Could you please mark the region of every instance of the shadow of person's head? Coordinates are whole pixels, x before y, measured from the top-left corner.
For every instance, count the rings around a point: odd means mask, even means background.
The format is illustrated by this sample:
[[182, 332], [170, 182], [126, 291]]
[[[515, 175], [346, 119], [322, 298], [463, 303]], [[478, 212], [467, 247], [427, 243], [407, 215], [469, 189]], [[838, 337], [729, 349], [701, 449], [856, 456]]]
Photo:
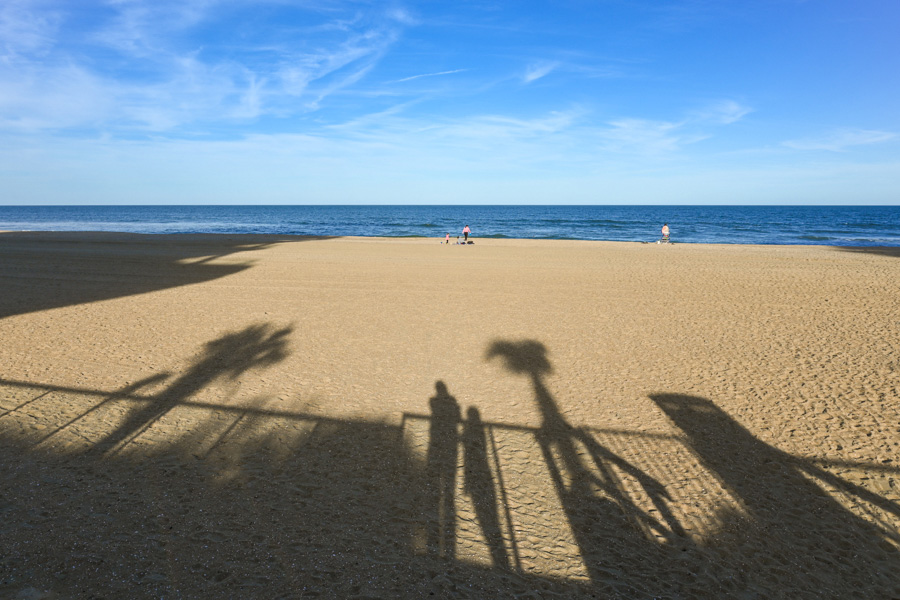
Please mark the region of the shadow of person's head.
[[446, 385], [443, 381], [439, 380], [435, 382], [436, 397], [441, 398], [446, 398], [450, 396], [448, 389]]

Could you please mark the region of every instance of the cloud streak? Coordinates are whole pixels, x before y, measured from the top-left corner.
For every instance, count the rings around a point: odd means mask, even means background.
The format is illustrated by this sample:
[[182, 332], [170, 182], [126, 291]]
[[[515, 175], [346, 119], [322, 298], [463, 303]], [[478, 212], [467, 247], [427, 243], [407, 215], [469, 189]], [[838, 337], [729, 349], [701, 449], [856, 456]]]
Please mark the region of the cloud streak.
[[9, 0], [0, 5], [0, 62], [12, 60], [24, 54], [43, 54], [51, 48], [62, 17], [58, 11], [46, 10], [39, 12], [33, 9], [30, 2], [23, 0]]
[[753, 112], [752, 108], [743, 105], [733, 100], [722, 100], [693, 113], [692, 116], [695, 120], [711, 122], [717, 124], [728, 125], [740, 121], [747, 115]]
[[529, 65], [522, 77], [522, 81], [526, 84], [531, 83], [548, 75], [559, 67], [560, 63], [557, 61], [542, 61]]
[[[33, 137], [19, 143], [0, 146], [0, 190], [14, 203], [167, 203], [237, 203], [260, 202], [294, 204], [343, 203], [598, 203], [684, 203], [727, 199], [752, 204], [763, 194], [768, 202], [826, 201], [837, 202], [846, 199], [835, 180], [851, 181], [857, 194], [876, 201], [893, 198], [898, 162], [833, 165], [824, 181], [820, 165], [801, 167], [780, 161], [776, 167], [747, 164], [744, 158], [729, 166], [690, 161], [673, 163], [646, 157], [628, 162], [620, 153], [588, 145], [601, 139], [585, 133], [576, 114], [521, 120], [483, 118], [454, 122], [423, 132], [408, 129], [423, 123], [398, 118], [382, 120], [363, 131], [357, 128], [337, 135], [251, 135], [239, 140], [126, 140], [57, 138], [51, 145]], [[570, 153], [571, 144], [578, 144], [579, 153]], [[494, 129], [484, 133], [485, 122]], [[99, 196], [97, 181], [104, 182]]]
[[842, 152], [852, 147], [876, 144], [890, 141], [898, 138], [896, 133], [884, 131], [849, 128], [843, 128], [828, 133], [819, 137], [784, 141], [781, 145], [797, 150]]
[[450, 70], [432, 73], [428, 73], [411, 76], [400, 79], [395, 80], [390, 83], [400, 83], [414, 80], [422, 78], [441, 76], [446, 75], [465, 72], [469, 69], [453, 69], [455, 70]]
[[608, 127], [598, 131], [598, 136], [604, 143], [606, 150], [620, 152], [632, 152], [645, 155], [658, 155], [675, 152], [687, 144], [704, 139], [705, 136], [685, 132], [685, 122], [656, 121], [634, 118], [624, 118], [609, 122]]
[[[196, 0], [189, 2], [122, 0], [109, 4], [110, 11], [86, 10], [88, 24], [65, 20], [63, 10], [53, 12], [42, 3], [14, 0], [0, 8], [0, 129], [83, 129], [128, 136], [142, 131], [175, 134], [203, 123], [237, 124], [269, 115], [284, 117], [321, 109], [324, 99], [360, 82], [381, 61], [398, 38], [399, 29], [415, 21], [400, 9], [360, 16], [358, 8], [352, 7], [352, 17], [332, 6], [321, 16], [317, 10], [307, 11], [305, 23], [324, 18], [322, 32], [305, 34], [299, 43], [288, 27], [276, 34], [244, 25], [248, 11], [258, 10], [255, 3]], [[245, 38], [241, 45], [223, 44], [216, 38], [204, 39], [197, 31], [226, 26], [236, 28]], [[288, 10], [286, 6], [271, 1], [269, 9]]]

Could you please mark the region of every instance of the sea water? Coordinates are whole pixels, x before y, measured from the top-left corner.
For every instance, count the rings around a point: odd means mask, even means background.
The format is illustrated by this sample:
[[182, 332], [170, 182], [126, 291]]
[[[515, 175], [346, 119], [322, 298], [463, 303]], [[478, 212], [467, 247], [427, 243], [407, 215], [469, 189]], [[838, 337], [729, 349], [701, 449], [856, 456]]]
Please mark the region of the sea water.
[[443, 238], [448, 232], [453, 240], [469, 224], [474, 238], [510, 238], [629, 241], [656, 241], [663, 223], [668, 223], [672, 241], [686, 243], [799, 244], [850, 246], [900, 246], [900, 206], [443, 206], [243, 206], [0, 206], [0, 230], [85, 231], [109, 231], [143, 233], [244, 233], [334, 236], [366, 236]]

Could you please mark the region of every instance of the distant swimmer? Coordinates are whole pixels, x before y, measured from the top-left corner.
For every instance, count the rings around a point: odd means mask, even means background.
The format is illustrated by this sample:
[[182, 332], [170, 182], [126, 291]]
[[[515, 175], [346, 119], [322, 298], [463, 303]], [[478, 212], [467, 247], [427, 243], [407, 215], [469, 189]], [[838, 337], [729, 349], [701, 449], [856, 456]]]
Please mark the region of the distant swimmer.
[[470, 232], [470, 228], [469, 225], [466, 225], [463, 230], [464, 240], [464, 241], [468, 241], [468, 237]]

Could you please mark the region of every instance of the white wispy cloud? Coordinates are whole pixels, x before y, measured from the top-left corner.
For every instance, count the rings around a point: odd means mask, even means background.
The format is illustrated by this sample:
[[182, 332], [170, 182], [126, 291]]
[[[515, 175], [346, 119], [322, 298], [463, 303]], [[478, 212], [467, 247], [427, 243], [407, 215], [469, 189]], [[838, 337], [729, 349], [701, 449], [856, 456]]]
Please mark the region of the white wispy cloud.
[[37, 69], [28, 64], [16, 63], [11, 70], [0, 64], [0, 128], [9, 130], [24, 131], [48, 128], [84, 126], [102, 121], [112, 107], [112, 101], [103, 82], [82, 68], [72, 65], [66, 65], [45, 69]]
[[721, 127], [735, 123], [751, 112], [750, 108], [730, 100], [724, 100], [688, 112], [679, 120], [658, 120], [635, 117], [622, 117], [610, 120], [602, 127], [596, 129], [596, 136], [600, 145], [608, 151], [628, 153], [647, 156], [658, 156], [673, 155], [690, 145], [714, 137]]
[[305, 104], [311, 109], [315, 109], [319, 108], [320, 104], [324, 99], [338, 91], [350, 86], [358, 82], [374, 68], [376, 61], [371, 60], [348, 71], [343, 71], [340, 75], [333, 78], [323, 87], [318, 91], [315, 99]]
[[649, 155], [657, 155], [678, 150], [687, 144], [704, 139], [705, 135], [686, 131], [684, 122], [657, 121], [637, 118], [623, 118], [609, 122], [608, 127], [598, 130], [598, 136], [603, 142], [607, 150], [611, 150], [619, 152], [630, 152]]
[[51, 48], [61, 19], [60, 11], [46, 10], [38, 11], [29, 0], [9, 0], [0, 5], [0, 61], [11, 60], [23, 54], [33, 54], [45, 52]]
[[421, 74], [407, 77], [395, 80], [389, 83], [400, 83], [422, 78], [439, 76], [451, 74], [465, 72], [469, 69], [453, 69], [455, 70], [450, 70], [438, 72]]
[[[168, 132], [196, 123], [244, 121], [268, 114], [289, 115], [319, 109], [326, 98], [360, 82], [383, 58], [398, 38], [399, 29], [415, 19], [400, 8], [377, 10], [363, 18], [358, 6], [319, 5], [313, 2], [297, 5], [311, 10], [308, 22], [325, 19], [323, 31], [305, 34], [298, 45], [287, 29], [274, 41], [265, 32], [251, 29], [248, 40], [226, 52], [203, 46], [203, 37], [196, 37], [192, 30], [216, 23], [227, 12], [232, 20], [242, 10], [256, 10], [251, 2], [243, 0], [109, 0], [108, 11], [91, 13], [94, 20], [87, 24], [66, 21], [66, 11], [46, 8], [47, 0], [11, 0], [0, 5], [0, 127], [21, 130], [77, 128], [127, 134], [130, 130]], [[278, 8], [278, 0], [269, 0]]]
[[851, 147], [874, 144], [890, 141], [898, 138], [898, 133], [884, 131], [849, 128], [842, 128], [825, 134], [819, 137], [784, 141], [781, 145], [798, 150], [818, 150], [836, 152], [841, 152]]
[[[276, 73], [282, 85], [281, 91], [294, 96], [303, 96], [313, 82], [320, 81], [349, 67], [366, 59], [377, 59], [394, 39], [390, 37], [359, 36], [357, 35], [333, 47], [314, 52], [298, 53], [288, 51], [280, 58], [286, 64]], [[314, 92], [319, 100], [323, 97], [320, 92]], [[339, 88], [329, 84], [332, 91]]]
[[169, 53], [167, 38], [174, 33], [186, 30], [207, 20], [214, 15], [222, 0], [158, 0], [152, 3], [145, 0], [111, 0], [110, 5], [115, 11], [114, 15], [105, 25], [94, 32], [93, 39], [97, 42], [137, 56], [146, 56], [156, 52]]
[[386, 13], [387, 17], [405, 26], [415, 26], [420, 24], [420, 20], [407, 9], [399, 6], [394, 6], [389, 8]]
[[527, 84], [542, 78], [548, 75], [560, 66], [559, 61], [542, 61], [531, 64], [527, 67], [525, 72], [522, 77], [522, 81]]
[[[0, 148], [0, 195], [20, 203], [63, 203], [128, 202], [239, 203], [258, 202], [281, 203], [548, 203], [644, 202], [649, 203], [720, 203], [723, 198], [752, 204], [765, 197], [768, 202], [845, 203], [848, 197], [862, 197], [890, 205], [895, 195], [898, 161], [830, 164], [826, 179], [821, 166], [780, 161], [776, 167], [745, 164], [743, 160], [730, 165], [652, 160], [645, 157], [627, 160], [608, 152], [593, 152], [573, 130], [556, 130], [546, 136], [493, 145], [488, 139], [440, 146], [431, 135], [405, 135], [400, 127], [395, 136], [364, 138], [292, 134], [253, 135], [235, 140], [142, 139], [136, 140], [18, 137], [6, 138]], [[576, 141], [582, 153], [573, 157], [566, 146]], [[526, 121], [510, 127], [538, 130]]]
[[528, 143], [535, 140], [545, 140], [550, 136], [567, 132], [578, 121], [580, 110], [555, 111], [545, 115], [529, 119], [517, 118], [500, 115], [484, 115], [455, 120], [434, 128], [434, 135], [447, 140], [451, 139], [457, 142], [482, 142], [487, 141], [493, 144], [501, 144], [505, 142]]
[[681, 156], [688, 146], [713, 136], [725, 124], [718, 120], [703, 121], [687, 116], [679, 120], [657, 120], [628, 116], [598, 122], [596, 114], [581, 106], [524, 117], [499, 114], [473, 115], [451, 119], [407, 112], [413, 103], [403, 103], [386, 110], [330, 127], [329, 135], [336, 134], [348, 144], [365, 142], [395, 148], [400, 152], [416, 150], [424, 156], [442, 153], [455, 156], [457, 161], [472, 156], [473, 168], [480, 169], [488, 156], [496, 157], [498, 162], [506, 164], [517, 160], [529, 164], [549, 164], [554, 162], [587, 165], [610, 160], [631, 160], [637, 157], [643, 160], [667, 160]]
[[739, 121], [749, 114], [753, 112], [752, 108], [741, 104], [733, 100], [721, 100], [710, 105], [692, 114], [693, 118], [702, 121], [707, 121], [719, 124], [727, 125]]

